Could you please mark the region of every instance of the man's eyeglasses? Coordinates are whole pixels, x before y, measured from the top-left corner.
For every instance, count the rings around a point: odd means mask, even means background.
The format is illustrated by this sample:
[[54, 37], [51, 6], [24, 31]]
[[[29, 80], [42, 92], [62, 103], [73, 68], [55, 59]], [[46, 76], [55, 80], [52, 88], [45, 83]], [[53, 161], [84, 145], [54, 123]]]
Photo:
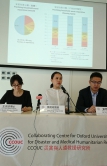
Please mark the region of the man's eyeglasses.
[[20, 84], [14, 85], [16, 84], [11, 85], [14, 87], [20, 87]]
[[100, 82], [94, 81], [90, 81], [94, 84], [98, 84], [99, 85], [103, 82], [98, 81]]

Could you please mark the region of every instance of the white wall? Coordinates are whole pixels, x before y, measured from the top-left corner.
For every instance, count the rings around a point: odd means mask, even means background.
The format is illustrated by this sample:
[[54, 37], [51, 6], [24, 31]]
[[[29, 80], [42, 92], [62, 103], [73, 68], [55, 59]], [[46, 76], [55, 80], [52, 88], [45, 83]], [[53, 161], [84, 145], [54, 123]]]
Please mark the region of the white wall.
[[[37, 95], [41, 93], [42, 94], [49, 88], [51, 83], [50, 78], [51, 80], [51, 74], [56, 70], [47, 70], [41, 69], [43, 70], [34, 69], [30, 69], [14, 68], [0, 68], [0, 97], [1, 99], [2, 95], [7, 91], [5, 90], [11, 89], [10, 82], [10, 80], [2, 80], [1, 78], [2, 74], [1, 72], [4, 71], [8, 72], [9, 71], [16, 71], [18, 75], [19, 74], [23, 79], [24, 85], [23, 84], [23, 89], [28, 90], [31, 92], [32, 99], [33, 105], [34, 110], [36, 107], [37, 102], [36, 97]], [[68, 71], [61, 71], [61, 72], [63, 75], [63, 80], [64, 78], [63, 84], [67, 89], [69, 92], [69, 88], [70, 72]]]
[[[14, 68], [2, 68], [1, 66], [0, 71], [0, 99], [2, 96], [6, 91], [7, 90], [11, 89], [10, 82], [9, 80], [1, 80], [1, 76], [2, 76], [1, 72], [4, 71], [9, 72], [7, 71], [11, 71], [11, 72], [15, 71], [23, 78], [24, 86], [23, 84], [23, 89], [28, 90], [31, 92], [33, 106], [33, 110], [34, 108], [35, 110], [37, 103], [36, 97], [39, 93], [44, 94], [46, 90], [47, 89], [49, 88], [51, 83], [50, 78], [51, 80], [51, 75], [55, 70], [34, 69], [30, 69]], [[85, 71], [69, 71], [59, 70], [59, 72], [61, 72], [63, 76], [63, 86], [66, 88], [74, 102], [75, 104], [77, 99], [79, 90], [89, 85], [89, 83], [88, 83], [90, 75], [93, 72]], [[103, 77], [102, 87], [107, 89], [107, 73], [105, 72], [102, 73]]]

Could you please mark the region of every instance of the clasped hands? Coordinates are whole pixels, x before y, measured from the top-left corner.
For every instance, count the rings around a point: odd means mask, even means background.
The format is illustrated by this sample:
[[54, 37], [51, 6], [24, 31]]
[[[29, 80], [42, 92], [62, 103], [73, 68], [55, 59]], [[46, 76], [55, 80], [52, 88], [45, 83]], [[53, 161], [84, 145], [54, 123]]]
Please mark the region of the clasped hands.
[[87, 109], [87, 112], [90, 113], [95, 113], [96, 112], [96, 108], [93, 104], [91, 107]]

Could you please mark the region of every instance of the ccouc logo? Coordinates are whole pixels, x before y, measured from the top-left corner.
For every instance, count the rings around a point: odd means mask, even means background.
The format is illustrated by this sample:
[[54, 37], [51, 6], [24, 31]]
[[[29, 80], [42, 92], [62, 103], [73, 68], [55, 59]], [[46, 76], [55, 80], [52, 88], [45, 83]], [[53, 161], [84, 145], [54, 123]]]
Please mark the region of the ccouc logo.
[[18, 154], [22, 149], [24, 144], [24, 138], [21, 132], [17, 129], [12, 127], [7, 127], [9, 128], [5, 128], [1, 130], [0, 131], [0, 154], [4, 155], [5, 156], [14, 156]]

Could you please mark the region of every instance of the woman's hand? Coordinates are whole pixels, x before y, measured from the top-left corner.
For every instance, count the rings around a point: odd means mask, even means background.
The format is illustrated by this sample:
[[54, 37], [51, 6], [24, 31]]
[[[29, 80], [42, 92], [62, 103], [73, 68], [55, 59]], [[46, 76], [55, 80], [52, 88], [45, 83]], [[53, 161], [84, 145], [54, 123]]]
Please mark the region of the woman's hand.
[[26, 107], [26, 106], [22, 108], [23, 113], [24, 112], [31, 111], [33, 109], [30, 107]]

